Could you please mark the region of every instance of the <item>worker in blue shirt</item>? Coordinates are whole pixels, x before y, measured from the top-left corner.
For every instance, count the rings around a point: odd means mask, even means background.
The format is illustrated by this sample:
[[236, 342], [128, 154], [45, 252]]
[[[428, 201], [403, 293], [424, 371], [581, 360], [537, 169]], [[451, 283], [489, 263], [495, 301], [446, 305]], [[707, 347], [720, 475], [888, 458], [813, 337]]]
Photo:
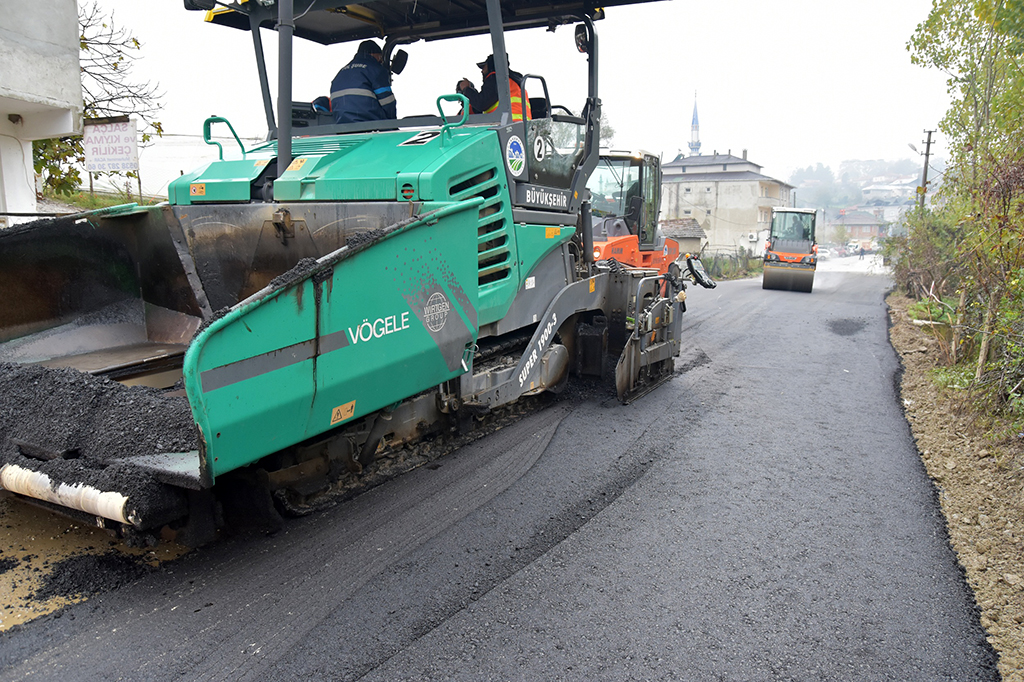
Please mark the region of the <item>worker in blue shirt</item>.
[[383, 55], [380, 47], [372, 39], [361, 42], [353, 60], [341, 69], [331, 83], [331, 109], [336, 123], [344, 123], [390, 119], [397, 119], [396, 99], [392, 92], [389, 72], [383, 63]]

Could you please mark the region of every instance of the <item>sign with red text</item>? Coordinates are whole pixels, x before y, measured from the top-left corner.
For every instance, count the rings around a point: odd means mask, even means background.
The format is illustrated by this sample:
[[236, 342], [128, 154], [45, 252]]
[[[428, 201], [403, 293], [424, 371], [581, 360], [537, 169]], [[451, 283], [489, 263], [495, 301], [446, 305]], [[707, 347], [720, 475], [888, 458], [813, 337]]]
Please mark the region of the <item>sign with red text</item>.
[[87, 172], [134, 171], [139, 169], [136, 122], [128, 120], [113, 121], [97, 119], [92, 121], [86, 120], [84, 126], [84, 148]]

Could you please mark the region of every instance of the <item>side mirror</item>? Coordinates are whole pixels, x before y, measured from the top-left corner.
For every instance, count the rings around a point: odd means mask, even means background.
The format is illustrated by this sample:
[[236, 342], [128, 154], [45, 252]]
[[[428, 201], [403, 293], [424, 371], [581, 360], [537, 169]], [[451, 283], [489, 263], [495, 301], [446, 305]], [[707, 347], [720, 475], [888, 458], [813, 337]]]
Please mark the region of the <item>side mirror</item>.
[[716, 288], [717, 284], [707, 273], [699, 257], [688, 256], [686, 259], [687, 267], [694, 282], [706, 289], [711, 289]]
[[397, 75], [402, 73], [408, 61], [408, 54], [402, 49], [398, 49], [391, 60], [390, 69], [392, 73]]
[[215, 0], [184, 0], [184, 8], [191, 11], [204, 10], [208, 11], [214, 9], [216, 5]]
[[580, 53], [588, 54], [590, 50], [590, 41], [587, 26], [584, 24], [578, 24], [575, 28], [575, 41], [577, 49]]

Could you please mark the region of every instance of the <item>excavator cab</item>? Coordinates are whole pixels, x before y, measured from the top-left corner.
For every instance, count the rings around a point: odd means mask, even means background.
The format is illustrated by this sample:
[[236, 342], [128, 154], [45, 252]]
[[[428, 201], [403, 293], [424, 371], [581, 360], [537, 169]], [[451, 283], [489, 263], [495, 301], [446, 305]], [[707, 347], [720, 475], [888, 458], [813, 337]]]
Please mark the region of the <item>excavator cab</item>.
[[660, 194], [660, 171], [657, 158], [650, 155], [602, 155], [589, 183], [592, 195], [592, 213], [594, 217], [595, 235], [618, 237], [627, 234], [638, 235], [641, 248], [654, 248], [656, 240], [658, 209]]
[[644, 152], [613, 151], [602, 154], [588, 184], [591, 193], [594, 251], [596, 261], [614, 259], [622, 264], [639, 267], [655, 267], [662, 275], [679, 254], [678, 242], [664, 238], [658, 227], [661, 179], [660, 161], [658, 157]]
[[[640, 196], [636, 190], [639, 186], [640, 166], [633, 157], [617, 158], [603, 154], [588, 184], [592, 197], [592, 210], [595, 226], [595, 234], [607, 234], [607, 229], [603, 225], [606, 218], [619, 218], [628, 223], [629, 203], [633, 196]], [[634, 189], [631, 196], [629, 189]]]

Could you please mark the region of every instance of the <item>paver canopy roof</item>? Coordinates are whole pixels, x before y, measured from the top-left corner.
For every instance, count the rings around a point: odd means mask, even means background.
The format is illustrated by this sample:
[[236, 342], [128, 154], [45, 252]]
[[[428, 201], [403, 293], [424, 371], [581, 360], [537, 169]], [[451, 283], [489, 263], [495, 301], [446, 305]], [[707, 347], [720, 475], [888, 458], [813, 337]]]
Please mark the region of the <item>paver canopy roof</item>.
[[[294, 0], [294, 35], [322, 44], [332, 44], [380, 37], [438, 39], [488, 32], [487, 3], [483, 0], [375, 0], [358, 4], [349, 4], [331, 0]], [[500, 0], [505, 30], [540, 27], [576, 22], [581, 14], [600, 19], [600, 8], [646, 2], [652, 0], [610, 0], [605, 2], [532, 0]], [[277, 4], [265, 6], [253, 0], [228, 3], [230, 9], [219, 7], [207, 14], [207, 21], [249, 31], [251, 13], [262, 28], [274, 29], [277, 16]]]

